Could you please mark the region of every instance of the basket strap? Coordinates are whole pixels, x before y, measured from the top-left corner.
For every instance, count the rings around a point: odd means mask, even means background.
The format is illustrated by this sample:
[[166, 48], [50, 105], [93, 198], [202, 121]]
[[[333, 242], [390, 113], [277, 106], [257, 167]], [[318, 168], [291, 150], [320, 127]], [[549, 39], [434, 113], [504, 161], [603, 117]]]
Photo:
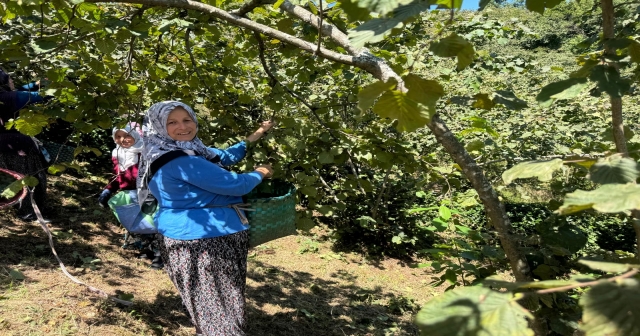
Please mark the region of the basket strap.
[[75, 283], [86, 286], [89, 291], [92, 292], [126, 306], [131, 306], [133, 303], [130, 301], [124, 300], [114, 297], [109, 296], [107, 293], [95, 287], [89, 285], [79, 280], [70, 274], [67, 270], [65, 266], [59, 257], [54, 247], [53, 240], [51, 233], [48, 227], [45, 222], [43, 217], [34, 199], [32, 190], [29, 190], [31, 204], [41, 226], [47, 235], [48, 235], [50, 248], [53, 254], [57, 260], [62, 271], [69, 279]]
[[236, 203], [238, 204], [220, 205], [214, 205], [210, 204], [204, 207], [207, 208], [231, 208], [235, 210], [240, 219], [242, 224], [245, 225], [249, 224], [249, 222], [247, 218], [241, 210], [248, 211], [255, 211], [255, 209], [250, 208], [250, 204], [244, 203]]

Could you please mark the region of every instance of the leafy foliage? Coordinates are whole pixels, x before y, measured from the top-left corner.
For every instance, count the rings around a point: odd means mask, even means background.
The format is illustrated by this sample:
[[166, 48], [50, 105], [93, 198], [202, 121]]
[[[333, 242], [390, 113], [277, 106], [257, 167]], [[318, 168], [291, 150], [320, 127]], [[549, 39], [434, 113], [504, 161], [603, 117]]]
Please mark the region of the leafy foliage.
[[515, 301], [513, 294], [497, 292], [487, 288], [475, 286], [455, 289], [433, 299], [425, 305], [416, 317], [416, 323], [419, 327], [423, 335], [534, 335], [533, 331], [527, 327], [527, 318], [533, 317]]

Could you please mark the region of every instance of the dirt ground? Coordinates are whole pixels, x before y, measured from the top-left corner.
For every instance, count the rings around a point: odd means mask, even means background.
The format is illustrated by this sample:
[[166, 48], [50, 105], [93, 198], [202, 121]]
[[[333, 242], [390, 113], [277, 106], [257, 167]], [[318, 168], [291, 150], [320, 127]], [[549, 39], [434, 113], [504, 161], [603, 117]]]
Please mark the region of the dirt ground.
[[[50, 250], [45, 234], [37, 222], [25, 222], [16, 218], [14, 209], [0, 210], [0, 335], [194, 335], [195, 331], [181, 304], [180, 298], [165, 272], [151, 269], [148, 260], [138, 259], [136, 251], [121, 248], [124, 232], [111, 213], [97, 206], [96, 196], [102, 185], [99, 179], [81, 179], [65, 175], [58, 177], [50, 176], [48, 216], [53, 222], [48, 225], [53, 232], [57, 252], [71, 273], [79, 279], [112, 295], [133, 299], [134, 306], [126, 307], [93, 294], [64, 276]], [[418, 335], [412, 320], [419, 307], [443, 289], [430, 287], [431, 277], [427, 269], [418, 269], [394, 259], [369, 260], [358, 254], [334, 251], [326, 229], [318, 228], [309, 233], [286, 237], [249, 250], [247, 289], [248, 335]]]

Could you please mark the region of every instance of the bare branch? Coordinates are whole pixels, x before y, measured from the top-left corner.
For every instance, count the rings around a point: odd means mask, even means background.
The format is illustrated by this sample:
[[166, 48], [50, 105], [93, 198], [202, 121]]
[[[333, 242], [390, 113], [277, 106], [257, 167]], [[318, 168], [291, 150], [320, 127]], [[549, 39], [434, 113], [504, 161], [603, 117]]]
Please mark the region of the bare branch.
[[[323, 14], [324, 16], [323, 9], [323, 4], [322, 0], [319, 0], [319, 6], [318, 8], [319, 12], [318, 27], [322, 27], [323, 25]], [[322, 29], [318, 29], [318, 35], [317, 48], [315, 53], [314, 51], [314, 55], [318, 54], [320, 50], [322, 41]]]
[[340, 31], [338, 28], [331, 24], [321, 21], [320, 18], [304, 8], [293, 4], [287, 0], [279, 7], [289, 14], [309, 24], [317, 29], [322, 26], [321, 31], [322, 35], [329, 37], [337, 44], [346, 50], [350, 55], [358, 55], [360, 51], [352, 46], [347, 35]]
[[208, 85], [204, 80], [202, 76], [194, 56], [192, 52], [191, 47], [190, 38], [191, 28], [187, 28], [186, 32], [185, 33], [185, 47], [190, 58], [190, 60], [194, 68], [194, 70], [196, 74], [200, 80], [202, 82], [209, 92], [211, 92], [211, 91]]
[[[213, 6], [199, 2], [190, 0], [109, 0], [105, 1], [99, 0], [88, 0], [85, 2], [98, 3], [130, 3], [154, 6], [180, 8], [194, 10], [209, 14], [214, 17], [240, 27], [246, 28], [263, 34], [279, 40], [285, 43], [290, 44], [308, 52], [313, 53], [316, 48], [315, 44], [296, 37], [245, 18], [230, 13]], [[319, 56], [339, 63], [350, 65], [355, 65], [365, 60], [357, 60], [354, 56], [345, 55], [323, 48], [320, 49]]]
[[577, 288], [583, 287], [594, 286], [602, 283], [611, 282], [615, 282], [615, 281], [631, 277], [638, 273], [640, 271], [637, 269], [633, 269], [625, 273], [614, 277], [605, 279], [601, 279], [593, 281], [579, 283], [571, 285], [547, 289], [539, 290], [534, 293], [539, 294], [545, 294], [557, 292], [561, 292]]
[[263, 5], [269, 4], [273, 4], [277, 1], [273, 0], [250, 0], [242, 5], [239, 9], [228, 12], [231, 14], [243, 17], [247, 14], [254, 10], [254, 9]]

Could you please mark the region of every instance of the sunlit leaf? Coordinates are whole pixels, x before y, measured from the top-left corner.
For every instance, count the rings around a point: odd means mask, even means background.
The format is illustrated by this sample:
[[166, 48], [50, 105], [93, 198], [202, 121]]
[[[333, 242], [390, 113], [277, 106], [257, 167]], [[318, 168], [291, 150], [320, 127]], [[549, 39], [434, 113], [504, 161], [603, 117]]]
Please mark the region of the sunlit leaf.
[[475, 57], [475, 50], [472, 44], [463, 38], [454, 33], [453, 33], [447, 37], [436, 42], [431, 43], [430, 49], [436, 56], [443, 57], [457, 57], [457, 69], [460, 71], [472, 63]]
[[491, 110], [495, 105], [493, 101], [489, 96], [488, 94], [480, 93], [475, 95], [474, 96], [474, 102], [472, 103], [472, 107], [477, 108], [488, 110]]
[[618, 183], [624, 184], [630, 182], [635, 182], [640, 174], [640, 168], [637, 162], [630, 158], [623, 157], [622, 155], [614, 155], [601, 159], [590, 168], [590, 178], [593, 182], [601, 184]]
[[24, 280], [25, 278], [24, 274], [20, 271], [16, 269], [11, 269], [9, 272], [9, 276], [14, 280]]
[[426, 125], [430, 118], [429, 111], [426, 109], [421, 108], [417, 102], [408, 98], [406, 94], [396, 90], [386, 91], [380, 98], [373, 107], [373, 111], [381, 117], [399, 121], [396, 127], [400, 132], [410, 132]]
[[558, 210], [559, 213], [566, 214], [588, 209], [592, 208], [600, 212], [609, 213], [615, 213], [633, 210], [640, 210], [640, 185], [632, 184], [606, 184], [592, 191], [585, 191], [579, 190], [575, 192], [567, 194], [563, 204]]
[[579, 328], [585, 331], [587, 336], [617, 336], [640, 335], [640, 311], [638, 308], [638, 302], [640, 302], [640, 281], [637, 279], [625, 279], [614, 282], [607, 282], [601, 283], [593, 287], [584, 294], [580, 299], [579, 303], [583, 308], [582, 322]]
[[590, 84], [585, 78], [571, 78], [569, 79], [549, 84], [542, 88], [541, 92], [537, 95], [536, 99], [542, 106], [549, 107], [554, 101], [564, 99], [570, 99], [575, 97], [585, 88]]
[[487, 288], [477, 287], [459, 287], [447, 292], [428, 301], [417, 315], [415, 321], [423, 335], [436, 336], [466, 335], [483, 336], [534, 336], [533, 331], [528, 328], [527, 318], [532, 318], [531, 314], [517, 303], [512, 293], [502, 293]]
[[552, 179], [554, 172], [562, 167], [563, 163], [563, 159], [553, 159], [549, 160], [543, 160], [522, 162], [505, 171], [502, 175], [503, 181], [507, 185], [517, 179], [537, 177], [541, 181], [548, 181]]
[[358, 95], [358, 107], [362, 113], [366, 112], [374, 103], [377, 98], [384, 92], [392, 89], [397, 85], [397, 81], [393, 78], [386, 82], [377, 81], [361, 89]]
[[427, 107], [431, 117], [435, 112], [436, 101], [444, 95], [444, 88], [437, 81], [431, 80], [426, 80], [414, 74], [409, 74], [403, 78], [406, 86], [408, 90], [407, 95], [408, 98], [417, 102]]
[[562, 0], [526, 0], [525, 3], [527, 9], [531, 11], [537, 12], [541, 14], [544, 14], [545, 9], [549, 9], [554, 7], [562, 3]]
[[580, 263], [585, 265], [594, 270], [612, 273], [620, 273], [625, 272], [633, 268], [640, 268], [640, 265], [616, 263], [590, 260], [583, 260], [585, 259], [577, 261]]
[[95, 47], [100, 51], [103, 53], [108, 54], [112, 53], [115, 49], [116, 49], [117, 45], [113, 40], [108, 38], [103, 38], [105, 39], [96, 39], [95, 42]]

